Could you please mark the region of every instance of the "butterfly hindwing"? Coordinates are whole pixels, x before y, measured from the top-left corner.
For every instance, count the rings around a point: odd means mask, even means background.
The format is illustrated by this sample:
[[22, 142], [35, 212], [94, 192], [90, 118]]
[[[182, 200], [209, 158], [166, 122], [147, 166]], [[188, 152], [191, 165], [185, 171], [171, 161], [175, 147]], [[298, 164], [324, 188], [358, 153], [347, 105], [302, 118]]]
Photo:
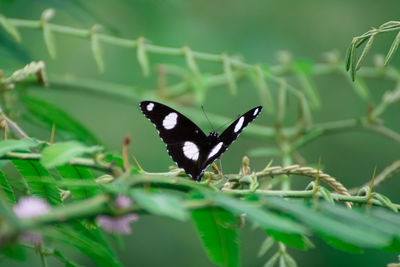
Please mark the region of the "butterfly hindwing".
[[220, 157], [228, 148], [233, 141], [237, 138], [245, 127], [258, 116], [262, 109], [261, 106], [251, 109], [237, 119], [219, 136], [216, 132], [211, 132], [207, 137], [200, 128], [185, 116], [173, 109], [163, 104], [151, 101], [144, 101], [140, 103], [141, 111], [154, 125], [158, 131], [160, 137], [166, 145], [168, 153], [177, 164], [181, 168], [196, 181], [199, 181], [207, 167], [216, 159]]

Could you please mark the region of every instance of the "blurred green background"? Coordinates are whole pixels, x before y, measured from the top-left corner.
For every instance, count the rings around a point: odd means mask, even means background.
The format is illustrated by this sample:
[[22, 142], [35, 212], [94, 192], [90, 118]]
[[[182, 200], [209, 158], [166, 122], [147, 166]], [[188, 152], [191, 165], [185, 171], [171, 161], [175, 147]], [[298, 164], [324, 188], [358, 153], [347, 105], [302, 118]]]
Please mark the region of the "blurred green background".
[[[339, 51], [342, 59], [353, 36], [359, 35], [387, 21], [399, 19], [400, 2], [396, 0], [380, 1], [367, 0], [361, 1], [330, 0], [278, 1], [199, 0], [187, 1], [179, 0], [103, 1], [0, 0], [0, 12], [7, 17], [26, 19], [38, 19], [45, 8], [54, 8], [57, 13], [51, 22], [81, 28], [89, 28], [94, 24], [102, 24], [105, 32], [124, 38], [135, 39], [142, 35], [156, 45], [179, 47], [186, 45], [197, 51], [220, 54], [224, 52], [234, 55], [239, 54], [248, 63], [276, 64], [278, 51], [289, 51], [295, 59], [322, 60], [325, 52], [335, 50]], [[46, 50], [41, 32], [23, 29], [21, 44], [15, 44], [4, 31], [0, 30], [0, 68], [8, 74], [33, 60], [44, 60], [50, 78], [60, 75], [128, 85], [143, 91], [157, 88], [156, 71], [157, 64], [168, 63], [184, 65], [184, 59], [165, 56], [150, 56], [152, 76], [143, 77], [136, 59], [136, 50], [104, 45], [105, 74], [98, 72], [88, 41], [56, 34], [57, 58], [53, 61]], [[99, 95], [59, 88], [55, 85], [47, 89], [34, 86], [28, 90], [29, 94], [57, 105], [79, 121], [95, 134], [109, 150], [120, 151], [123, 136], [127, 134], [132, 137], [132, 151], [145, 169], [149, 171], [165, 171], [172, 163], [153, 127], [139, 112], [138, 105]], [[143, 216], [133, 226], [133, 235], [122, 238], [123, 248], [119, 248], [120, 260], [128, 266], [213, 266], [207, 258], [193, 226], [166, 218]], [[324, 171], [337, 178], [347, 187], [359, 185], [370, 179], [374, 166], [380, 171], [399, 157], [399, 145], [382, 137], [364, 132], [351, 132], [322, 137], [301, 149], [302, 156], [311, 164], [315, 164], [321, 155]], [[315, 123], [358, 117], [366, 114], [368, 103], [360, 99], [351, 87], [349, 80], [332, 75], [315, 79], [323, 103], [321, 109], [313, 113]], [[318, 239], [314, 239], [316, 248], [306, 252], [290, 249], [299, 266], [382, 266], [396, 260], [396, 255], [383, 252], [367, 251], [361, 255], [353, 255], [335, 250]], [[239, 83], [237, 96], [231, 96], [225, 86], [211, 89], [203, 103], [207, 112], [218, 114], [231, 118], [260, 103], [254, 86], [248, 83]], [[241, 232], [242, 266], [260, 266], [267, 260], [256, 256], [264, 235], [261, 230], [253, 230], [248, 224]], [[257, 141], [242, 136], [222, 158], [225, 173], [238, 171], [242, 157], [249, 149], [274, 143], [272, 141]], [[400, 202], [398, 175], [386, 184], [380, 187], [378, 191], [389, 196], [393, 202]], [[400, 132], [399, 114], [400, 105], [393, 105], [384, 116], [386, 126]], [[389, 34], [378, 37], [370, 53], [386, 53], [395, 35]], [[384, 90], [393, 89], [393, 83], [369, 81], [373, 101], [378, 102]], [[45, 139], [49, 139], [50, 131], [43, 131], [22, 120], [21, 124], [30, 135]], [[39, 258], [32, 253], [26, 262], [1, 262], [6, 266], [40, 266]], [[274, 117], [264, 112], [254, 124], [273, 126]], [[202, 73], [221, 72], [220, 65], [199, 63]], [[266, 158], [252, 159], [252, 168], [261, 169], [270, 161]], [[292, 185], [299, 189], [309, 182], [304, 177]], [[77, 254], [77, 261], [89, 266], [94, 266], [89, 260]], [[400, 57], [398, 52], [391, 61], [397, 68], [400, 64]], [[288, 118], [295, 117], [296, 108], [289, 108]], [[200, 124], [205, 132], [211, 130], [208, 124]], [[61, 266], [59, 262], [53, 261], [50, 266]], [[366, 62], [373, 62], [371, 54]], [[67, 249], [72, 255], [77, 251]]]

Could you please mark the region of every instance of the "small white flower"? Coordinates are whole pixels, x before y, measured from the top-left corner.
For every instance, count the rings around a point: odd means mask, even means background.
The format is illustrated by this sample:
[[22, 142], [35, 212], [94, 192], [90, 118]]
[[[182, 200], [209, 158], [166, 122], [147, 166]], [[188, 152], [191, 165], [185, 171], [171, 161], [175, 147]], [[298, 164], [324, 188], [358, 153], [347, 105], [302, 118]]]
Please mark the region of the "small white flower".
[[45, 214], [50, 212], [50, 207], [48, 203], [44, 200], [36, 197], [22, 197], [18, 202], [13, 208], [14, 212], [18, 218], [28, 218], [37, 216]]
[[105, 215], [101, 215], [97, 216], [97, 221], [98, 223], [105, 231], [113, 233], [126, 234], [130, 234], [131, 232], [130, 223], [138, 220], [138, 215], [133, 213], [118, 217], [114, 217]]

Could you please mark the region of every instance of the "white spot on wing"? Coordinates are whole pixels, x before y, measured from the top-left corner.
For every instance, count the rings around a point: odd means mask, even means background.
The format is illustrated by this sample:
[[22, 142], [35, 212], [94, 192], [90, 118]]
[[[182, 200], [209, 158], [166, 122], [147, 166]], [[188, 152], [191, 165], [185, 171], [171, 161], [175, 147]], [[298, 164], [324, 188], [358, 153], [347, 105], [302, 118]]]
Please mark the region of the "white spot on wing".
[[259, 108], [256, 108], [254, 111], [253, 116], [256, 116], [258, 114], [259, 110]]
[[146, 107], [147, 111], [149, 111], [149, 112], [153, 110], [154, 106], [154, 103], [149, 103]]
[[186, 158], [196, 161], [199, 157], [199, 150], [197, 146], [192, 142], [186, 141], [184, 144], [183, 148], [183, 152]]
[[241, 129], [243, 125], [244, 119], [243, 115], [238, 121], [234, 129], [235, 134], [236, 133], [240, 130], [241, 130]]
[[209, 159], [218, 153], [222, 147], [223, 143], [224, 142], [221, 142], [217, 144], [211, 151], [208, 157], [208, 159]]
[[178, 117], [177, 113], [173, 112], [169, 114], [168, 114], [164, 119], [162, 123], [164, 128], [168, 130], [172, 129], [176, 126], [177, 122], [177, 117]]

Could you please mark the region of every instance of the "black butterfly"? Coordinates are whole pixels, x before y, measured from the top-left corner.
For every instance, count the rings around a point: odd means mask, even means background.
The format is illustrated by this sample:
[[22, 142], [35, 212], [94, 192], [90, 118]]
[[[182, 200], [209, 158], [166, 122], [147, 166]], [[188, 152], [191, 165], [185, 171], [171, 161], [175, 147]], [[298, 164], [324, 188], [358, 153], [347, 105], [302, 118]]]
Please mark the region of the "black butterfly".
[[195, 181], [199, 181], [207, 168], [214, 160], [218, 158], [227, 150], [229, 146], [239, 135], [246, 126], [258, 116], [262, 109], [262, 106], [255, 107], [244, 114], [237, 119], [219, 136], [217, 132], [210, 132], [208, 136], [195, 124], [185, 116], [173, 109], [160, 103], [149, 101], [144, 101], [140, 103], [141, 111], [154, 125], [158, 131], [160, 137], [166, 145], [169, 154], [179, 167], [184, 169], [186, 173], [192, 177]]

